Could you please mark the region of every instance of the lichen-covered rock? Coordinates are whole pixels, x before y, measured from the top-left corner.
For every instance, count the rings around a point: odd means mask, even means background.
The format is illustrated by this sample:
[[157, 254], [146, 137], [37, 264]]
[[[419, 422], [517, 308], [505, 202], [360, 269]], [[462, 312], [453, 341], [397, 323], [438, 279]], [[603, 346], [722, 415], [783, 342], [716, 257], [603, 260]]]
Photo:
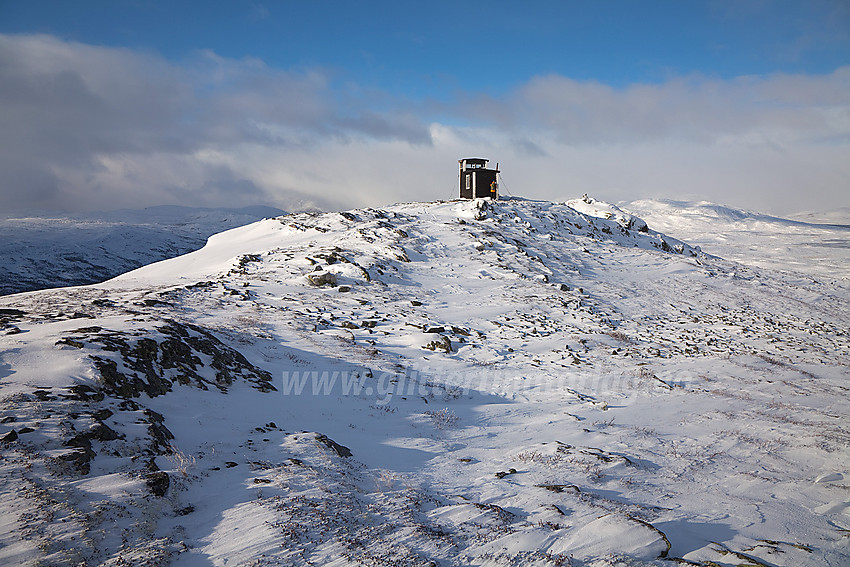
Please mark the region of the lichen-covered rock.
[[322, 271], [320, 272], [312, 273], [307, 276], [309, 283], [317, 287], [330, 286], [332, 287], [337, 285], [337, 280], [334, 273]]
[[430, 342], [422, 348], [434, 351], [440, 350], [449, 353], [453, 352], [453, 349], [450, 338], [442, 334], [439, 339]]
[[[99, 372], [105, 392], [124, 398], [139, 397], [142, 393], [155, 397], [171, 391], [174, 382], [206, 389], [210, 384], [223, 391], [237, 379], [242, 378], [261, 391], [274, 391], [269, 373], [253, 365], [239, 352], [224, 344], [209, 332], [197, 326], [169, 321], [146, 335], [105, 330], [98, 327], [78, 329], [73, 336], [63, 338], [56, 342], [58, 346], [70, 345], [76, 348], [99, 347], [103, 354], [91, 354], [90, 358]], [[73, 392], [77, 399], [87, 399], [96, 394], [88, 387], [80, 386]]]

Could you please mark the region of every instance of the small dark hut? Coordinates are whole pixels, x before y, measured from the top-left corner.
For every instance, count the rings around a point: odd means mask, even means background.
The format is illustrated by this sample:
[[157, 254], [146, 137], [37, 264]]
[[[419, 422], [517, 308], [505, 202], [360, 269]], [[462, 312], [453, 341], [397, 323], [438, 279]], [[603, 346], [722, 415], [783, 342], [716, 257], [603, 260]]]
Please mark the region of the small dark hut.
[[498, 192], [497, 175], [499, 172], [497, 163], [497, 169], [488, 169], [487, 166], [489, 160], [480, 158], [467, 158], [459, 160], [460, 180], [460, 197], [465, 199], [482, 198], [487, 198], [498, 199]]

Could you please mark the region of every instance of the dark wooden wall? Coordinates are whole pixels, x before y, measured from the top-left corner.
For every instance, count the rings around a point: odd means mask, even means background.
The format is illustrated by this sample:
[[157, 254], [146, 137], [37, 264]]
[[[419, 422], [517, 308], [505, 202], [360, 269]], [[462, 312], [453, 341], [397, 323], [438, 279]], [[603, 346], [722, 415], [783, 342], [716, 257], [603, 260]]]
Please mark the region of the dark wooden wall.
[[[460, 172], [460, 197], [470, 199], [474, 198], [491, 197], [490, 186], [492, 182], [496, 181], [497, 170], [481, 168], [475, 168]], [[475, 175], [474, 192], [473, 196], [473, 183], [471, 177]], [[467, 189], [467, 179], [469, 179], [469, 189]]]

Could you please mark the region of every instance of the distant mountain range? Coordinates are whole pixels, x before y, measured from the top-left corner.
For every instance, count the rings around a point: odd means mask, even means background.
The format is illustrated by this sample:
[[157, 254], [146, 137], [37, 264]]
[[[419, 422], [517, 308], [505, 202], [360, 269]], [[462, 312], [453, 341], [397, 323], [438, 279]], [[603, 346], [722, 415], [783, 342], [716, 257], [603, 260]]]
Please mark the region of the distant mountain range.
[[135, 210], [121, 210], [104, 213], [80, 214], [62, 214], [40, 213], [24, 215], [0, 215], [0, 295], [40, 289], [97, 283], [141, 266], [176, 256], [201, 248], [211, 235], [265, 218], [281, 215], [285, 212], [272, 207], [256, 206], [241, 208], [196, 208], [177, 206], [161, 206]]

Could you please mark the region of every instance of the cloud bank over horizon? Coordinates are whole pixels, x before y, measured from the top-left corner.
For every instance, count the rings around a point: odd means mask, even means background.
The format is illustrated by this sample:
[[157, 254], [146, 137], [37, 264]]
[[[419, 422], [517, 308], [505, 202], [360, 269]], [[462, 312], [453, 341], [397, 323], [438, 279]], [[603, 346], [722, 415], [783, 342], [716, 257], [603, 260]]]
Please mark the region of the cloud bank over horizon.
[[513, 195], [560, 201], [587, 193], [609, 201], [655, 198], [706, 200], [775, 213], [850, 207], [850, 66], [822, 74], [775, 74], [724, 79], [697, 75], [673, 76], [661, 82], [615, 86], [553, 74], [535, 76], [500, 95], [459, 88], [450, 97], [415, 99], [354, 80], [328, 67], [280, 69], [256, 58], [232, 59], [204, 50], [176, 62], [150, 51], [66, 41], [51, 35], [0, 35], [0, 210], [34, 209], [88, 211], [172, 204], [199, 206], [239, 206], [263, 203], [289, 210], [309, 208], [336, 209], [455, 197], [456, 159], [476, 155], [500, 162], [506, 187]]

